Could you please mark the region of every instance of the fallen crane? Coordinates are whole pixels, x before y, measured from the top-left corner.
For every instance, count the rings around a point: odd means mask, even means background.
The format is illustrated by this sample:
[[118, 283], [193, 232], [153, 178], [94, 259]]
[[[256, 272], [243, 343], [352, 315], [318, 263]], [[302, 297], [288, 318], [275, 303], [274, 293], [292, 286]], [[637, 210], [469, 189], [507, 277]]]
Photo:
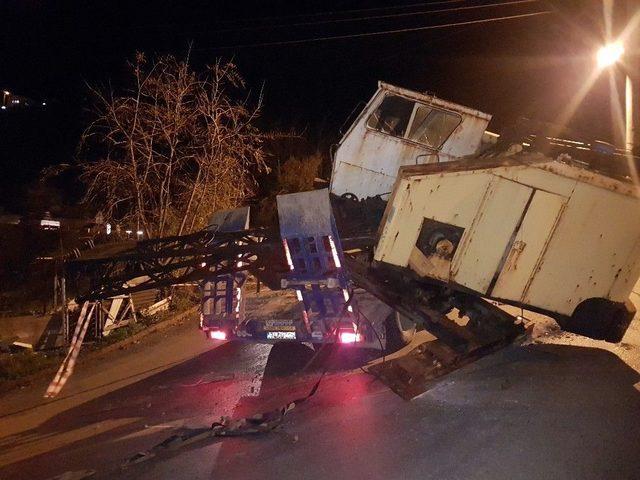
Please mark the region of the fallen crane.
[[[548, 314], [565, 329], [611, 341], [620, 341], [634, 313], [626, 300], [640, 273], [640, 226], [627, 220], [640, 212], [637, 187], [631, 183], [624, 167], [637, 160], [600, 144], [564, 140], [540, 131], [514, 141], [513, 136], [489, 148], [482, 143], [490, 115], [383, 83], [343, 138], [335, 155], [331, 189], [278, 196], [278, 227], [251, 229], [248, 207], [216, 213], [208, 229], [191, 235], [138, 242], [134, 250], [109, 258], [72, 262], [69, 270], [83, 275], [89, 282], [82, 297], [89, 300], [192, 281], [203, 285], [201, 327], [210, 339], [236, 339], [263, 342], [343, 343], [378, 348], [418, 324], [438, 339], [413, 351], [409, 361], [388, 362], [377, 370], [405, 399], [414, 396], [429, 379], [505, 346], [526, 333], [527, 325], [496, 306], [492, 300]], [[299, 318], [275, 320], [245, 319], [243, 308], [247, 272], [273, 289], [293, 289], [301, 306]], [[378, 299], [375, 319], [363, 313], [371, 295]], [[147, 279], [132, 286], [129, 280], [140, 277]]]

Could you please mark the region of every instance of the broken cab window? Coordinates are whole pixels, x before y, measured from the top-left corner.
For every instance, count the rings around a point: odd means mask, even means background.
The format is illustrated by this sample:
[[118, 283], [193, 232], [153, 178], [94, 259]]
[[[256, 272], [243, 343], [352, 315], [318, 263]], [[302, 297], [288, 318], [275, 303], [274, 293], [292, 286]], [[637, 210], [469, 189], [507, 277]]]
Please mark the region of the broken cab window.
[[387, 95], [377, 109], [372, 113], [367, 122], [368, 127], [390, 135], [420, 143], [435, 149], [440, 148], [461, 122], [460, 116], [446, 111], [435, 109], [402, 97]]
[[372, 113], [367, 122], [367, 126], [378, 131], [394, 136], [402, 138], [405, 134], [414, 106], [414, 102], [401, 97], [387, 95], [378, 108]]
[[427, 145], [434, 148], [439, 148], [447, 139], [457, 127], [461, 120], [459, 116], [444, 111], [438, 110], [422, 105], [417, 105], [416, 111], [407, 137], [410, 140]]

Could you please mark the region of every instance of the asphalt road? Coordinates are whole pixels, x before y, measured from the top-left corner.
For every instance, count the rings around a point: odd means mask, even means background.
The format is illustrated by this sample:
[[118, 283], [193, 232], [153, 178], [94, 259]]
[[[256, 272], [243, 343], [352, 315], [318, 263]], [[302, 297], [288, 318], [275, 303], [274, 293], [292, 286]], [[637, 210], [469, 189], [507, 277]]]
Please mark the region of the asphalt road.
[[[68, 471], [96, 470], [95, 478], [152, 479], [275, 478], [428, 479], [640, 479], [640, 355], [637, 345], [610, 345], [539, 327], [534, 342], [524, 346], [513, 346], [444, 377], [429, 391], [408, 403], [356, 367], [368, 358], [345, 350], [302, 371], [314, 352], [303, 345], [284, 344], [276, 346], [235, 343], [213, 344], [202, 337], [193, 320], [152, 336], [114, 355], [81, 363], [58, 400], [43, 401], [46, 380], [0, 398], [0, 479], [47, 479]], [[121, 469], [125, 460], [177, 433], [188, 433], [208, 426], [222, 415], [243, 417], [278, 407], [309, 392], [328, 362], [329, 370], [316, 394], [288, 414], [281, 428], [255, 437], [212, 439]]]

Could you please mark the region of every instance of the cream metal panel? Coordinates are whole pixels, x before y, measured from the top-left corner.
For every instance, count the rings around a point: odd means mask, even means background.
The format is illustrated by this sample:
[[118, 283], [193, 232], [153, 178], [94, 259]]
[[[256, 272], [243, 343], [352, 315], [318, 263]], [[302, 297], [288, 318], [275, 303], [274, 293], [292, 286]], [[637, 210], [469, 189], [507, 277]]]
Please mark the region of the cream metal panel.
[[[627, 196], [589, 184], [578, 182], [525, 296], [523, 302], [560, 313], [570, 315], [578, 304], [585, 299], [599, 297], [621, 302], [625, 301], [634, 282], [638, 271], [637, 264], [629, 270], [628, 263], [637, 250], [637, 244], [640, 237], [640, 202], [637, 198]], [[624, 284], [629, 285], [624, 291], [620, 286]]]
[[521, 167], [504, 167], [493, 169], [493, 173], [503, 177], [532, 187], [536, 189], [569, 197], [575, 187], [577, 179], [567, 178], [533, 166], [523, 166]]
[[[412, 186], [416, 183], [409, 179], [404, 179], [396, 183], [395, 188], [395, 192], [392, 200], [387, 207], [387, 215], [386, 220], [381, 230], [379, 239], [374, 252], [374, 259], [395, 265], [405, 267], [408, 265], [409, 253], [402, 249], [398, 248], [399, 244], [412, 245], [407, 237], [410, 229], [412, 236], [415, 236], [413, 243], [417, 237], [414, 226], [407, 222], [412, 218], [412, 210], [407, 201], [412, 192]], [[404, 225], [404, 229], [400, 228]]]
[[559, 219], [567, 198], [538, 190], [534, 194], [521, 224], [518, 230], [495, 285], [490, 293], [492, 297], [520, 302], [522, 300], [527, 288], [535, 273], [537, 264], [550, 238]]
[[[378, 90], [346, 133], [340, 143], [335, 155], [331, 178], [330, 191], [337, 195], [349, 192], [361, 198], [382, 194], [389, 192], [401, 166], [450, 161], [458, 157], [474, 153], [479, 148], [484, 131], [487, 126], [491, 116], [473, 109], [386, 84], [381, 83]], [[433, 105], [459, 114], [462, 118], [462, 122], [442, 146], [439, 152], [420, 144], [379, 132], [366, 127], [367, 120], [383, 100], [386, 94], [396, 94], [427, 105]]]
[[428, 218], [461, 227], [466, 229], [470, 227], [492, 179], [492, 175], [480, 172], [461, 172], [423, 177], [416, 179], [402, 179], [396, 186], [396, 193], [389, 208], [391, 212], [386, 219], [375, 253], [375, 260], [406, 267], [415, 244], [424, 218]]
[[331, 183], [331, 192], [338, 195], [348, 192], [354, 194], [360, 198], [382, 194], [389, 192], [396, 178], [398, 170], [401, 166], [436, 162], [438, 160], [452, 160], [448, 155], [436, 156], [430, 149], [366, 128], [364, 123], [365, 117], [362, 124], [353, 129], [348, 137], [336, 152], [335, 160]]
[[[532, 188], [493, 175], [489, 187], [482, 201], [474, 205], [476, 212], [472, 228], [466, 229], [456, 252], [453, 262], [451, 280], [461, 285], [480, 293], [486, 293], [499, 266], [509, 242], [519, 223], [526, 205], [532, 192]], [[443, 189], [449, 190], [448, 182], [444, 182]]]
[[[479, 117], [463, 114], [463, 122], [453, 133], [442, 146], [440, 152], [440, 156], [449, 156], [453, 158], [458, 158], [476, 153], [480, 148], [484, 132], [488, 125], [488, 120], [484, 117]], [[441, 157], [440, 161], [444, 161]]]
[[[622, 270], [615, 280], [609, 293], [609, 298], [628, 298], [630, 290], [633, 290], [640, 276], [640, 238], [639, 238], [626, 263]], [[638, 218], [637, 222], [640, 222], [640, 218]]]
[[[496, 283], [489, 295], [569, 316], [579, 303], [590, 298], [604, 298], [623, 303], [640, 275], [640, 199], [636, 187], [579, 167], [552, 160], [539, 163], [505, 165], [500, 158], [492, 162], [494, 166], [479, 170], [483, 162], [476, 162], [476, 169], [464, 170], [455, 164], [405, 170], [390, 201], [375, 254], [376, 260], [410, 268], [424, 275], [447, 281], [448, 266], [429, 264], [416, 253], [415, 245], [424, 217], [461, 227], [465, 230], [456, 252], [448, 279], [484, 295], [495, 278]], [[531, 202], [525, 215], [525, 207], [530, 197]]]
[[333, 177], [331, 188], [332, 193], [339, 195], [346, 193], [352, 193], [361, 198], [367, 197], [370, 193], [375, 192], [381, 195], [392, 191], [396, 178], [392, 175], [387, 175], [377, 172], [369, 170], [360, 166], [355, 166], [345, 162], [341, 162], [337, 170], [337, 174]]

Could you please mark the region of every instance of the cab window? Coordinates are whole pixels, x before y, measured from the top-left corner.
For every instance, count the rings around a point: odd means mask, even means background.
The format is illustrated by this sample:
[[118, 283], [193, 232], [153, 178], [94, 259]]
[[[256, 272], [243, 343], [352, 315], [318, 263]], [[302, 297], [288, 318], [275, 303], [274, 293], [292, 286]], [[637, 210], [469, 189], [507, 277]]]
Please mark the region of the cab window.
[[400, 138], [404, 137], [415, 103], [402, 97], [392, 96], [387, 95], [379, 106], [368, 119], [367, 126], [375, 130]]
[[367, 122], [368, 127], [383, 133], [399, 138], [403, 138], [436, 149], [440, 148], [461, 122], [461, 117], [454, 113], [441, 110], [401, 97], [388, 94], [377, 109], [372, 113]]

